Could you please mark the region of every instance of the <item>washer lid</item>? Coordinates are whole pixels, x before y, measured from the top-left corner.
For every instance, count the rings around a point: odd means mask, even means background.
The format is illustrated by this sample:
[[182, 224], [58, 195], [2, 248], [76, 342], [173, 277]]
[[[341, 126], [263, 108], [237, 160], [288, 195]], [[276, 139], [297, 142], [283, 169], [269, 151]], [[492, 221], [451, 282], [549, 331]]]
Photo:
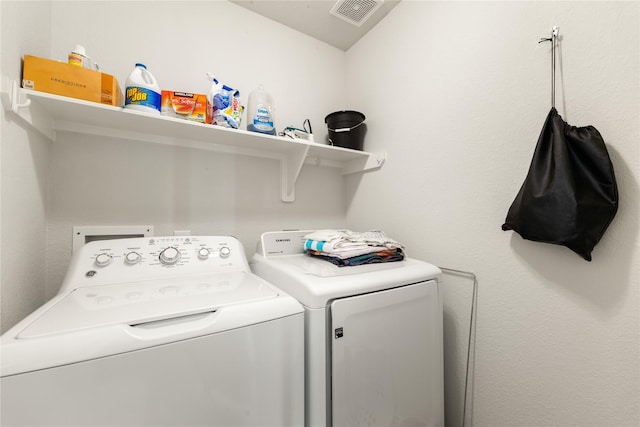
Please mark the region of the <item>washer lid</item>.
[[152, 280], [75, 289], [59, 299], [17, 334], [18, 339], [39, 337], [117, 324], [137, 325], [199, 313], [215, 311], [224, 306], [273, 298], [278, 296], [278, 292], [264, 281], [254, 275], [238, 271], [226, 273], [221, 273], [178, 278], [169, 280]]

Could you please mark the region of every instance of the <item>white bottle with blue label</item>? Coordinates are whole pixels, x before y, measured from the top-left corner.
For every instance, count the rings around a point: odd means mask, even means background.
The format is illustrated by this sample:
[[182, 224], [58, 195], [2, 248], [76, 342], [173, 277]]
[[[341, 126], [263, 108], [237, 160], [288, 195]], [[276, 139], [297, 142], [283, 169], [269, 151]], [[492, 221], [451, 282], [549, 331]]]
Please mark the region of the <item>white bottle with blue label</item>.
[[128, 77], [126, 81], [125, 98], [125, 108], [146, 112], [159, 115], [161, 110], [161, 89], [153, 75], [147, 70], [145, 64], [137, 63], [134, 69]]
[[265, 91], [263, 85], [260, 85], [250, 93], [248, 104], [248, 113], [247, 130], [272, 135], [276, 135], [275, 120], [275, 111], [271, 95]]

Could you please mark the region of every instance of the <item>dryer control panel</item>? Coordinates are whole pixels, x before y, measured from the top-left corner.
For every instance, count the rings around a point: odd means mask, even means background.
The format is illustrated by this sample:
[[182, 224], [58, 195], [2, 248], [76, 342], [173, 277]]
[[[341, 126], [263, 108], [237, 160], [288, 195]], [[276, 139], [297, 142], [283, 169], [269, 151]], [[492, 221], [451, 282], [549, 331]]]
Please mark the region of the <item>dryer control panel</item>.
[[192, 274], [201, 274], [232, 271], [243, 271], [250, 272], [243, 247], [236, 238], [229, 236], [168, 236], [118, 239], [95, 241], [86, 244], [75, 253], [61, 289], [77, 288], [83, 286], [92, 286], [115, 282], [119, 283], [144, 279], [159, 279]]

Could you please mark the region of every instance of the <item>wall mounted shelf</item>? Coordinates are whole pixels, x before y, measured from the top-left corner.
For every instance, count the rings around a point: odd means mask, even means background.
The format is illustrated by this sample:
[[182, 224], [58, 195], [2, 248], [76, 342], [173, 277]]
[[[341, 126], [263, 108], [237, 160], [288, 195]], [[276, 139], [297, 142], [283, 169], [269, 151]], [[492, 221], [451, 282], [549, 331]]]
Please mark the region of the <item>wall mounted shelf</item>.
[[14, 82], [9, 96], [12, 111], [48, 138], [55, 142], [57, 131], [64, 131], [188, 147], [233, 154], [280, 160], [281, 197], [284, 202], [295, 201], [295, 185], [304, 163], [337, 168], [345, 175], [376, 169], [382, 166], [386, 158], [385, 152], [371, 153], [288, 138], [273, 136], [203, 124], [164, 116], [158, 116], [136, 111], [21, 88]]

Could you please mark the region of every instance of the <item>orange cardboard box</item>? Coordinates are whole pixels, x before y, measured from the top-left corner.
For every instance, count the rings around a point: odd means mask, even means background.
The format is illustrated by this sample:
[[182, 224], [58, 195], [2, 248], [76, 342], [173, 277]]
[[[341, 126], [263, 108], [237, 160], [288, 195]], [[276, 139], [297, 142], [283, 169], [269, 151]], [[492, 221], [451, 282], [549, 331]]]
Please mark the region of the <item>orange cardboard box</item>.
[[110, 105], [119, 106], [123, 105], [123, 94], [116, 78], [111, 75], [53, 60], [28, 55], [24, 55], [22, 84], [23, 88], [95, 102]]
[[161, 104], [161, 114], [171, 117], [177, 118], [181, 118], [202, 123], [206, 123], [206, 117], [207, 103], [205, 94], [199, 94], [184, 92], [169, 91], [163, 90]]

